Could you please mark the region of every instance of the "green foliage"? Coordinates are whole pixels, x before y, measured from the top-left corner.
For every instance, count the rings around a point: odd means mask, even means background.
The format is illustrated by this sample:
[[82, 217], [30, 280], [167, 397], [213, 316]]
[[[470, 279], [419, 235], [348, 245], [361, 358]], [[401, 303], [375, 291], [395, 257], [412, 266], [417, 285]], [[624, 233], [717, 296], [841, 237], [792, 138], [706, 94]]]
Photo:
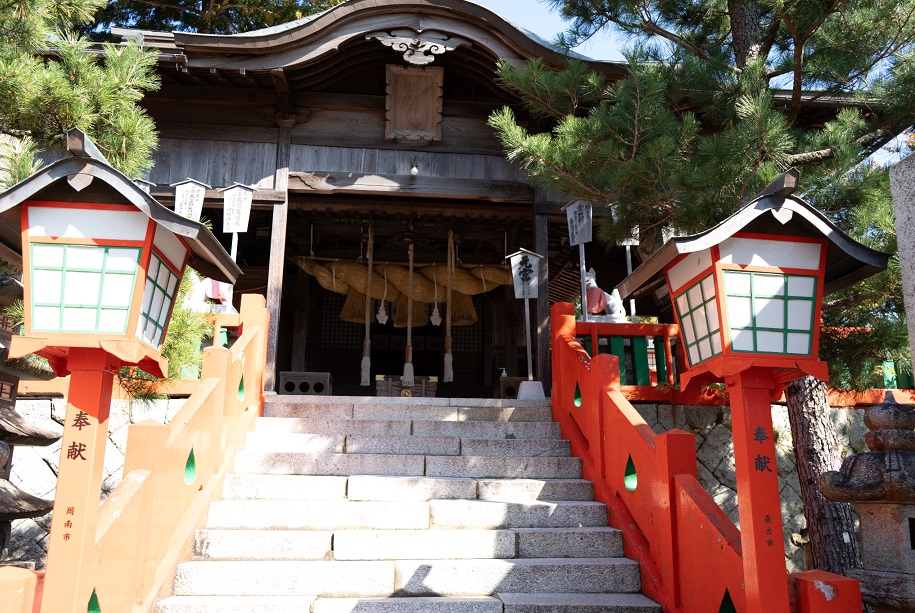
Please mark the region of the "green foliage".
[[[550, 72], [537, 60], [521, 67], [500, 64], [498, 78], [548, 130], [533, 134], [519, 124], [516, 113], [506, 107], [489, 117], [509, 159], [519, 162], [535, 184], [591, 201], [597, 208], [608, 207], [598, 237], [608, 245], [628, 236], [638, 226], [643, 259], [663, 243], [663, 232], [692, 233], [705, 230], [734, 212], [777, 176], [793, 165], [801, 170], [803, 197], [831, 215], [845, 231], [876, 248], [895, 253], [895, 237], [886, 171], [868, 167], [867, 157], [912, 124], [915, 114], [915, 0], [862, 0], [854, 3], [766, 0], [550, 0], [570, 25], [560, 43], [573, 45], [608, 27], [631, 40], [624, 80], [608, 83], [573, 59], [564, 70]], [[823, 357], [833, 362], [834, 380], [855, 388], [872, 383], [883, 361], [907, 355], [898, 261], [894, 257], [889, 270], [831, 299], [824, 310]]]
[[70, 128], [79, 127], [90, 136], [111, 164], [129, 176], [140, 175], [151, 166], [150, 155], [158, 144], [154, 123], [137, 104], [145, 92], [157, 89], [160, 83], [154, 69], [158, 55], [135, 44], [91, 48], [89, 42], [71, 33], [72, 29], [86, 22], [103, 3], [99, 0], [68, 0], [60, 3], [41, 0], [25, 0], [0, 6], [0, 35], [5, 39], [0, 48], [0, 135], [6, 135], [11, 144], [0, 149], [0, 178], [7, 183], [36, 169], [35, 154], [39, 150], [59, 153], [63, 146], [63, 133]]
[[161, 398], [168, 389], [169, 380], [177, 378], [187, 378], [189, 373], [196, 373], [202, 364], [201, 340], [212, 337], [213, 323], [212, 317], [207, 314], [187, 309], [184, 305], [185, 298], [199, 280], [197, 273], [191, 269], [187, 269], [181, 283], [162, 348], [162, 355], [169, 360], [168, 378], [160, 379], [138, 368], [128, 366], [119, 370], [118, 382], [131, 398], [142, 400], [150, 400]]
[[83, 29], [86, 35], [94, 37], [105, 36], [111, 27], [124, 27], [160, 31], [188, 31], [213, 34], [233, 34], [281, 24], [332, 8], [344, 0], [253, 0], [237, 3], [221, 3], [174, 0], [155, 1], [149, 0], [109, 0], [95, 15], [96, 23]]

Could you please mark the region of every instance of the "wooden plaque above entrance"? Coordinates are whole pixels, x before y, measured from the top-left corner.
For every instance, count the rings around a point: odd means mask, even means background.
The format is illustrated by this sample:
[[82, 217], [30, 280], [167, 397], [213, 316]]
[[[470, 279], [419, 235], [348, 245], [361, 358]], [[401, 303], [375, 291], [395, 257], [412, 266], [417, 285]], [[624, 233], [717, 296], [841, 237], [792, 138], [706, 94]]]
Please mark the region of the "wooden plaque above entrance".
[[443, 68], [386, 65], [386, 94], [385, 139], [395, 141], [436, 142], [441, 140]]

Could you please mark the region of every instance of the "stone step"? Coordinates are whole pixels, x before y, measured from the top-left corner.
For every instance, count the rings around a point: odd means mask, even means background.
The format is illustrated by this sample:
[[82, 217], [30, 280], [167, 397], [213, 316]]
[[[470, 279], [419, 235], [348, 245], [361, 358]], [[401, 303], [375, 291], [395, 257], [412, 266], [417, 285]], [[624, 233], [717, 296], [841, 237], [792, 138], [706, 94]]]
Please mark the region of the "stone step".
[[352, 396], [321, 396], [270, 394], [265, 397], [265, 406], [286, 404], [307, 405], [400, 405], [426, 407], [493, 407], [502, 408], [511, 407], [534, 408], [549, 408], [551, 404], [549, 399], [533, 400], [480, 398], [413, 397]]
[[599, 558], [595, 559], [528, 559], [506, 560], [406, 560], [396, 562], [398, 594], [420, 596], [444, 595], [453, 596], [476, 595], [489, 595], [500, 592], [540, 592], [545, 593], [568, 592], [600, 593], [615, 592], [637, 592], [640, 588], [639, 564], [624, 558]]
[[260, 474], [325, 475], [386, 475], [407, 476], [424, 474], [426, 456], [419, 455], [370, 454], [305, 453], [285, 452], [239, 451], [236, 456], [234, 469], [237, 473]]
[[419, 420], [408, 421], [388, 420], [365, 420], [306, 418], [260, 417], [257, 421], [255, 432], [260, 433], [292, 433], [305, 434], [391, 436], [407, 435], [441, 437], [496, 439], [561, 439], [559, 425], [553, 422], [513, 421], [441, 421]]
[[476, 479], [453, 477], [395, 476], [375, 476], [367, 475], [337, 476], [239, 474], [230, 474], [225, 477], [222, 496], [224, 500], [257, 499], [286, 500], [340, 500], [344, 499], [364, 501], [426, 501], [432, 499], [474, 499], [504, 501], [525, 501], [536, 500], [559, 501], [593, 500], [593, 486], [589, 481], [578, 479]]
[[581, 466], [580, 459], [576, 457], [530, 457], [444, 456], [426, 456], [425, 467], [425, 475], [433, 477], [512, 478], [557, 479], [576, 479], [581, 477]]
[[276, 596], [311, 595], [339, 597], [435, 596], [485, 596], [503, 592], [538, 593], [596, 593], [637, 592], [640, 586], [639, 567], [635, 562], [624, 558], [567, 559], [471, 560], [327, 561], [189, 561], [178, 565], [175, 576], [174, 595]]
[[559, 424], [554, 422], [509, 422], [465, 421], [461, 422], [447, 421], [413, 421], [412, 426], [412, 434], [420, 436], [454, 436], [462, 438], [519, 439], [561, 439]]
[[517, 503], [471, 500], [430, 500], [429, 504], [431, 517], [430, 524], [433, 528], [550, 528], [577, 527], [607, 527], [607, 512], [604, 504], [592, 501], [573, 501], [547, 502], [533, 501]]
[[155, 613], [304, 613], [310, 611], [315, 599], [313, 595], [305, 596], [172, 596], [159, 601], [156, 606]]
[[347, 494], [347, 476], [279, 475], [251, 474], [239, 474], [231, 473], [226, 475], [223, 485], [222, 498], [226, 500], [237, 499], [278, 499], [323, 500], [345, 499]]
[[507, 502], [532, 500], [553, 501], [593, 501], [593, 485], [590, 481], [579, 479], [479, 479], [477, 487], [477, 499], [484, 500], [503, 501]]
[[450, 421], [540, 422], [553, 420], [550, 407], [533, 406], [491, 407], [427, 406], [403, 404], [355, 404], [330, 401], [325, 404], [283, 403], [269, 403], [264, 406], [264, 417], [300, 418], [334, 420]]
[[560, 456], [567, 457], [571, 455], [569, 441], [564, 440], [546, 439], [485, 439], [461, 438], [460, 455], [469, 456], [514, 457], [539, 457]]
[[201, 559], [242, 560], [364, 560], [494, 558], [589, 558], [618, 557], [623, 555], [622, 537], [618, 530], [607, 527], [579, 528], [561, 528], [377, 530], [277, 530], [219, 529], [198, 530], [196, 534], [194, 556]]
[[[310, 418], [259, 417], [256, 422], [255, 431], [259, 433], [302, 433], [335, 435], [358, 434], [381, 436], [410, 435], [412, 423], [408, 421], [335, 419]], [[445, 434], [440, 436], [453, 436]], [[431, 436], [439, 436], [437, 433]]]
[[198, 558], [232, 560], [320, 560], [331, 557], [333, 532], [314, 530], [253, 530], [237, 529], [217, 530], [198, 530], [195, 535], [194, 556]]
[[345, 452], [349, 454], [395, 454], [451, 456], [459, 455], [461, 451], [461, 439], [454, 437], [415, 436], [382, 436], [360, 435], [347, 435], [345, 443]]
[[620, 557], [624, 556], [622, 533], [614, 527], [596, 527], [548, 528], [515, 528], [517, 550], [516, 557], [521, 558], [591, 558]]
[[288, 451], [318, 453], [344, 453], [346, 436], [342, 435], [278, 432], [269, 433], [265, 432], [249, 432], [247, 435], [245, 449], [252, 451]]
[[429, 527], [429, 502], [320, 501], [272, 500], [251, 501], [247, 500], [225, 500], [213, 502], [209, 508], [207, 528], [275, 530], [279, 529], [320, 530], [351, 529], [425, 529]]
[[542, 500], [549, 501], [593, 501], [593, 483], [582, 479], [475, 479], [455, 477], [439, 477], [357, 476], [349, 476], [347, 490], [349, 500], [404, 501], [424, 501], [434, 499], [476, 499], [509, 502]]
[[349, 500], [380, 501], [427, 501], [431, 499], [474, 499], [477, 495], [477, 481], [472, 479], [458, 478], [437, 478], [418, 476], [381, 476], [353, 475], [348, 478], [347, 495]]
[[352, 598], [320, 598], [314, 602], [312, 613], [503, 613], [503, 601], [493, 597], [427, 597], [395, 598], [356, 599]]
[[526, 593], [500, 593], [496, 596], [502, 601], [505, 613], [661, 613], [662, 607], [642, 594], [584, 594], [566, 593], [548, 594]]
[[516, 534], [509, 530], [479, 530], [467, 529], [445, 530], [339, 530], [334, 532], [333, 543], [333, 560], [382, 560], [514, 558], [516, 553]]

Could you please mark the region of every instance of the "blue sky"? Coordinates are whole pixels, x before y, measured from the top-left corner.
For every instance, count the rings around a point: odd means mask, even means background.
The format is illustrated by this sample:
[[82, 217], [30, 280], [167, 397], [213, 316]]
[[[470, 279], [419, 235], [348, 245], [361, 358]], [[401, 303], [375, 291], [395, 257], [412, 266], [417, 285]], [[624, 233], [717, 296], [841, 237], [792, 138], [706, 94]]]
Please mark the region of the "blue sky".
[[[565, 29], [565, 23], [558, 14], [550, 9], [547, 3], [540, 0], [470, 0], [476, 3], [486, 7], [507, 20], [528, 30], [549, 41], [553, 41], [558, 33]], [[595, 37], [574, 50], [579, 53], [594, 59], [603, 60], [622, 60], [619, 49], [623, 44], [610, 35], [604, 34]]]

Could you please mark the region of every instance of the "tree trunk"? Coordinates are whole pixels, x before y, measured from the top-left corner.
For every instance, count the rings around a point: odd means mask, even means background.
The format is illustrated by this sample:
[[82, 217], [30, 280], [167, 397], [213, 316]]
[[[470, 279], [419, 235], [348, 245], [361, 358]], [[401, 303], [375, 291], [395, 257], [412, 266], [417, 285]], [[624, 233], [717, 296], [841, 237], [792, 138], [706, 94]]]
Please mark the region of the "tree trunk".
[[808, 375], [789, 384], [786, 393], [791, 430], [814, 565], [816, 569], [842, 574], [848, 569], [860, 566], [859, 548], [854, 533], [854, 522], [849, 504], [830, 501], [823, 496], [818, 487], [819, 475], [830, 470], [837, 470], [841, 462], [839, 443], [831, 420], [825, 384]]
[[727, 0], [735, 61], [738, 68], [742, 69], [746, 67], [747, 63], [757, 58], [761, 47], [761, 37], [756, 0]]

